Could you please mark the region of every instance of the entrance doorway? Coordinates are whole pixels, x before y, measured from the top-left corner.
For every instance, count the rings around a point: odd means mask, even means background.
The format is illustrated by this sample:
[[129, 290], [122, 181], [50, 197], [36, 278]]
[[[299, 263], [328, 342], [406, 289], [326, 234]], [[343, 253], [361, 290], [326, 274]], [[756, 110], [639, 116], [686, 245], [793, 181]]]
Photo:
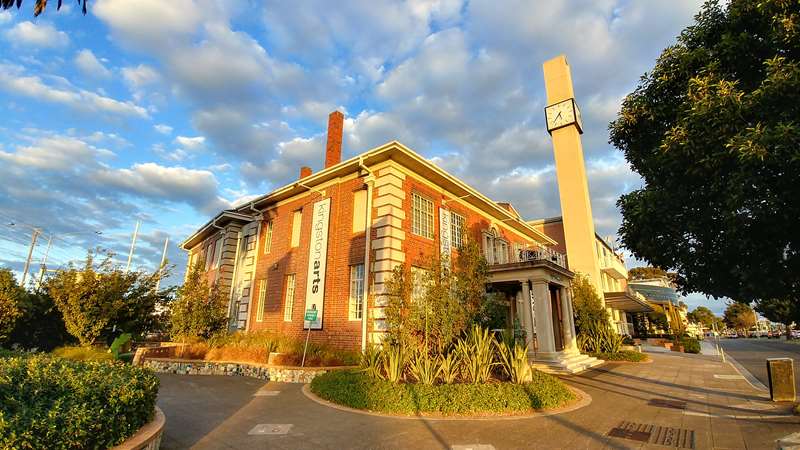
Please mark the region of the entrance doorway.
[[554, 285], [550, 285], [549, 288], [551, 309], [553, 328], [554, 342], [556, 351], [564, 351], [564, 328], [563, 324], [564, 320], [561, 305], [562, 300], [559, 287]]

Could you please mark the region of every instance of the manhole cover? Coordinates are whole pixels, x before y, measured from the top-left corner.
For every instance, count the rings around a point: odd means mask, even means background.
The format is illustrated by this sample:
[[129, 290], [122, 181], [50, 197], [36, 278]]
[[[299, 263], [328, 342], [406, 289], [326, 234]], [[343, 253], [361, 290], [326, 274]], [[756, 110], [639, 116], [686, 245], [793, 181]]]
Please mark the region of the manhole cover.
[[692, 430], [658, 426], [650, 424], [645, 424], [623, 421], [619, 426], [612, 428], [608, 434], [609, 436], [666, 446], [689, 449], [694, 449], [695, 442], [694, 431]]
[[289, 431], [293, 425], [291, 424], [256, 424], [248, 433], [248, 435], [286, 435]]
[[255, 392], [254, 396], [276, 396], [278, 395], [280, 391], [272, 390], [260, 390]]
[[649, 401], [649, 405], [658, 407], [675, 409], [684, 410], [686, 409], [687, 405], [685, 401], [670, 400], [662, 399], [652, 399]]

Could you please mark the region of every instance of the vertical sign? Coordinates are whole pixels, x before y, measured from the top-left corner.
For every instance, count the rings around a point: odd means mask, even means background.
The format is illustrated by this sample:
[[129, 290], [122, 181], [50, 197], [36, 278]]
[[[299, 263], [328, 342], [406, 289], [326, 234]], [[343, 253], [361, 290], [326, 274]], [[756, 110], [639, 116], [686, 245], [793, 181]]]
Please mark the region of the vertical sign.
[[330, 204], [330, 197], [315, 203], [313, 208], [311, 234], [306, 287], [305, 310], [317, 310], [317, 315], [313, 321], [304, 321], [309, 329], [322, 329], [322, 324], [325, 283]]
[[452, 247], [451, 234], [451, 214], [449, 210], [444, 208], [440, 208], [439, 212], [440, 246], [440, 252], [443, 263], [450, 267], [450, 259]]

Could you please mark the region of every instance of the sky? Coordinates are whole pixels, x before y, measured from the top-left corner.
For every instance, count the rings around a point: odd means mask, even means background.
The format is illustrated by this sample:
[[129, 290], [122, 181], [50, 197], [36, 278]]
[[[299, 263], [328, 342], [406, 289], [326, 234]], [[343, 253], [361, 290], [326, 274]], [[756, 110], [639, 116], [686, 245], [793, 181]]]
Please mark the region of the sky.
[[[392, 140], [400, 141], [498, 201], [510, 201], [527, 219], [560, 215], [551, 142], [544, 123], [545, 98], [541, 62], [562, 53], [567, 56], [585, 124], [583, 141], [597, 233], [614, 239], [622, 217], [614, 204], [619, 196], [643, 185], [619, 152], [608, 143], [608, 123], [615, 118], [622, 100], [700, 9], [701, 0], [652, 1], [609, 0], [583, 1], [412, 0], [407, 2], [342, 0], [333, 9], [327, 1], [164, 0], [90, 0], [86, 17], [68, 0], [59, 12], [52, 6], [38, 18], [32, 18], [33, 1], [0, 14], [0, 264], [21, 272], [34, 226], [44, 231], [32, 257], [37, 271], [50, 236], [54, 237], [47, 264], [52, 268], [81, 260], [89, 247], [114, 251], [116, 262], [125, 263], [135, 222], [142, 221], [132, 266], [147, 270], [158, 267], [165, 238], [169, 238], [167, 257], [176, 267], [170, 282], [180, 281], [187, 259], [177, 245], [217, 212], [295, 180], [301, 165], [322, 169], [327, 114], [337, 108], [346, 114], [343, 159]], [[724, 305], [691, 294], [688, 305], [706, 304], [719, 313]]]

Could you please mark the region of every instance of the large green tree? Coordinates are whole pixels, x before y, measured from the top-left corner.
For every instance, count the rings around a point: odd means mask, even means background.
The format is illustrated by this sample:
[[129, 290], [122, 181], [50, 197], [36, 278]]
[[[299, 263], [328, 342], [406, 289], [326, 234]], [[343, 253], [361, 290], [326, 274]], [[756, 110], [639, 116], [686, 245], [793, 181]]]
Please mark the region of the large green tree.
[[7, 269], [0, 269], [0, 345], [4, 342], [14, 329], [17, 320], [21, 314], [19, 306], [20, 301], [25, 296], [25, 291], [18, 285], [12, 272]]
[[167, 302], [171, 294], [171, 290], [156, 290], [156, 285], [161, 273], [125, 272], [113, 266], [110, 257], [95, 265], [94, 259], [90, 253], [83, 268], [72, 268], [59, 272], [46, 281], [45, 287], [62, 314], [68, 331], [80, 341], [81, 345], [92, 345], [101, 340], [108, 344], [115, 336], [124, 332], [140, 335], [152, 330], [157, 326], [156, 306]]
[[723, 313], [724, 321], [728, 327], [745, 333], [756, 324], [756, 319], [754, 311], [749, 305], [739, 302], [731, 302]]
[[177, 289], [176, 297], [171, 305], [170, 312], [171, 336], [175, 339], [180, 340], [207, 339], [227, 331], [228, 326], [227, 301], [224, 294], [216, 283], [210, 287], [203, 268], [206, 264], [200, 259], [190, 270], [183, 285]]
[[622, 196], [618, 201], [623, 217], [620, 233], [622, 243], [637, 257], [678, 274], [677, 283], [684, 292], [699, 291], [712, 296], [735, 298], [746, 302], [766, 298], [800, 298], [800, 240], [795, 223], [800, 215], [800, 84], [800, 2], [793, 0], [732, 0], [722, 5], [716, 1], [707, 2], [692, 24], [682, 32], [676, 44], [664, 50], [652, 71], [644, 75], [635, 91], [625, 98], [618, 119], [610, 124], [610, 142], [623, 151], [632, 168], [644, 179], [644, 187]]
[[687, 319], [693, 322], [701, 324], [706, 328], [711, 329], [715, 322], [716, 317], [710, 309], [704, 306], [698, 306], [692, 311], [687, 314]]
[[793, 323], [797, 326], [800, 325], [800, 302], [792, 299], [764, 299], [756, 302], [755, 306], [755, 310], [770, 321], [785, 324], [787, 337], [791, 337], [790, 328]]

